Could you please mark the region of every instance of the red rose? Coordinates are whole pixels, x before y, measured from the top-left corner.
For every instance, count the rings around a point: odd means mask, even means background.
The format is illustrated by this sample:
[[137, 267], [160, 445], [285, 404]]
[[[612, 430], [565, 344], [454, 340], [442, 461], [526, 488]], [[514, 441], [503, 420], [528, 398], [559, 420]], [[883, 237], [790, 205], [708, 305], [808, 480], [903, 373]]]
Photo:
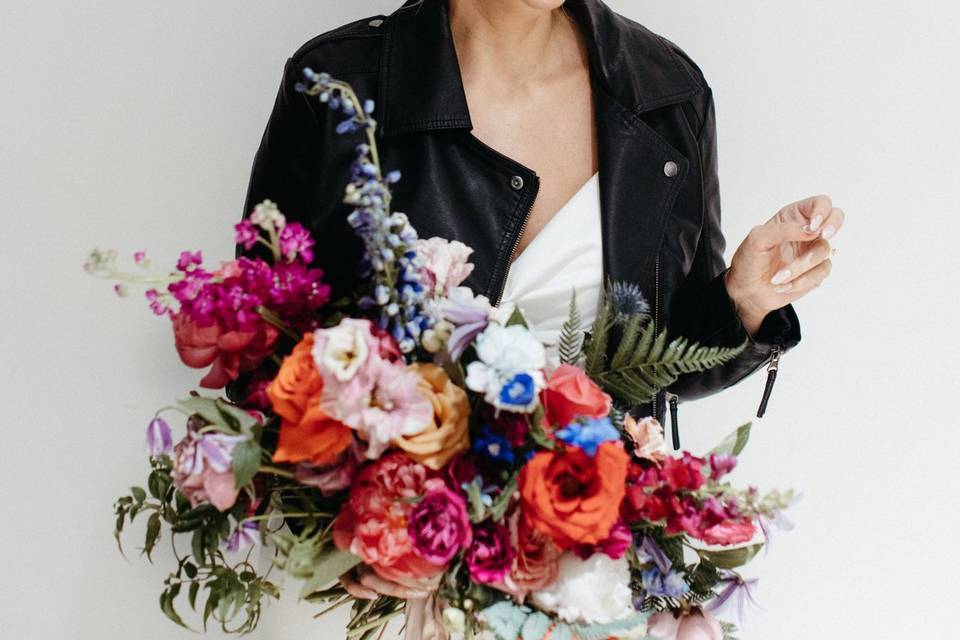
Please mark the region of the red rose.
[[172, 318], [176, 349], [182, 361], [189, 367], [198, 368], [214, 365], [200, 382], [201, 387], [213, 389], [219, 389], [238, 377], [240, 372], [252, 370], [271, 354], [278, 337], [278, 329], [264, 322], [259, 323], [255, 331], [226, 331], [218, 324], [200, 327], [183, 313], [177, 313]]
[[549, 380], [546, 388], [541, 393], [541, 402], [544, 408], [547, 423], [552, 426], [566, 426], [579, 417], [600, 418], [606, 416], [610, 413], [612, 401], [610, 396], [601, 390], [587, 375], [582, 369], [568, 364], [562, 364], [554, 371]]

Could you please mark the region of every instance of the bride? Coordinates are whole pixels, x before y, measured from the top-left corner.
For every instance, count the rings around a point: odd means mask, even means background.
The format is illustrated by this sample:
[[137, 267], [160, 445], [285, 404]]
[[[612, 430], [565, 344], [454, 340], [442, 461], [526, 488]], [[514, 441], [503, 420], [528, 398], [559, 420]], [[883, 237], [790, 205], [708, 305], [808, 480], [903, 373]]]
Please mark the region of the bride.
[[[360, 98], [374, 100], [382, 167], [403, 174], [394, 191], [393, 209], [407, 213], [422, 237], [437, 236], [460, 240], [474, 249], [474, 270], [466, 284], [496, 304], [516, 303], [541, 338], [550, 345], [567, 315], [571, 289], [586, 323], [593, 318], [603, 282], [628, 282], [644, 292], [656, 325], [706, 345], [736, 346], [748, 338], [749, 345], [736, 360], [704, 372], [686, 374], [635, 413], [663, 418], [666, 404], [702, 397], [737, 383], [800, 341], [799, 321], [791, 303], [820, 285], [831, 271], [831, 239], [843, 224], [844, 214], [823, 194], [789, 204], [750, 231], [726, 266], [721, 225], [715, 108], [712, 91], [698, 67], [678, 45], [615, 13], [600, 0], [409, 0], [389, 16], [373, 16], [333, 29], [307, 42], [290, 57], [252, 169], [245, 210], [268, 197], [319, 240], [316, 260], [337, 292], [349, 292], [357, 275], [343, 265], [355, 264], [360, 247], [346, 222], [347, 207], [339, 201], [353, 155], [353, 138], [337, 136], [335, 115], [295, 89], [305, 66], [351, 83]], [[414, 599], [408, 608], [408, 631], [417, 638], [431, 618], [424, 595], [370, 575], [343, 577], [349, 589], [362, 598], [382, 592]]]

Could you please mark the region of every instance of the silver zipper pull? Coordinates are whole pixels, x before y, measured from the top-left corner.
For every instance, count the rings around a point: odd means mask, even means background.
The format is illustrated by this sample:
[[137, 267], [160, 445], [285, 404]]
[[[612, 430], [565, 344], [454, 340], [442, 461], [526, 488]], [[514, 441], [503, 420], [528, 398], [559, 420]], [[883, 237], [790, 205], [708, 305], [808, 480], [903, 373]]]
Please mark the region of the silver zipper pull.
[[778, 343], [772, 347], [770, 360], [767, 369], [768, 374], [760, 404], [757, 413], [757, 418], [762, 418], [765, 412], [777, 375], [782, 346]]
[[678, 404], [679, 396], [669, 391], [665, 391], [665, 397], [669, 404], [670, 409], [671, 431], [674, 450], [680, 450], [678, 418]]

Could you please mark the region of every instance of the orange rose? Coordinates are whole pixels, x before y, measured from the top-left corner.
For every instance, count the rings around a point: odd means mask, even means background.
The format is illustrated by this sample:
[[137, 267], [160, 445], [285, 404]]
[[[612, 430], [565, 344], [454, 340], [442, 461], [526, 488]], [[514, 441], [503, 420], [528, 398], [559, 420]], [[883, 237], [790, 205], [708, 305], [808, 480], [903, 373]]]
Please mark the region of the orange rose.
[[604, 442], [599, 447], [595, 456], [591, 457], [578, 447], [552, 451], [545, 451], [535, 454], [521, 470], [519, 481], [523, 513], [535, 528], [549, 536], [561, 549], [568, 549], [575, 544], [596, 544], [607, 538], [619, 516], [620, 504], [624, 496], [629, 457], [620, 442]]
[[315, 367], [311, 352], [313, 345], [313, 334], [307, 334], [284, 360], [274, 380], [268, 385], [266, 392], [275, 413], [282, 418], [277, 448], [273, 456], [273, 462], [309, 462], [316, 465], [332, 464], [351, 443], [351, 430], [341, 423], [330, 418], [318, 406], [324, 382]]
[[546, 387], [541, 393], [541, 402], [544, 408], [546, 423], [551, 426], [565, 427], [579, 417], [600, 418], [606, 416], [610, 413], [612, 401], [610, 396], [601, 390], [580, 367], [564, 364], [556, 369], [551, 376]]
[[421, 388], [429, 399], [433, 407], [434, 419], [423, 431], [411, 436], [402, 436], [394, 441], [394, 445], [405, 452], [413, 459], [434, 470], [438, 470], [445, 466], [454, 456], [469, 449], [468, 423], [469, 403], [465, 392], [450, 381], [443, 369], [437, 365], [426, 363], [413, 363], [409, 368], [421, 376]]

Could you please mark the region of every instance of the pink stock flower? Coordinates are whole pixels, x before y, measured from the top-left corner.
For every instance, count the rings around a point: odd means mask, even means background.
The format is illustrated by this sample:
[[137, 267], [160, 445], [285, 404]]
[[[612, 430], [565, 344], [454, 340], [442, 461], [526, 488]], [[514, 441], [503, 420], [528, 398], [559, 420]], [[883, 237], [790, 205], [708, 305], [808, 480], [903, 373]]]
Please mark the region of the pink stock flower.
[[656, 613], [649, 619], [647, 633], [649, 637], [659, 640], [722, 640], [724, 636], [722, 628], [714, 616], [708, 611], [700, 609], [687, 613], [683, 613], [678, 616], [671, 611], [666, 610]]
[[281, 253], [288, 261], [293, 261], [298, 257], [307, 263], [311, 263], [314, 257], [312, 247], [316, 244], [308, 231], [304, 227], [298, 223], [288, 223], [280, 232], [278, 241]]
[[487, 521], [474, 527], [473, 534], [473, 542], [465, 556], [465, 560], [468, 566], [471, 580], [478, 583], [487, 584], [501, 582], [508, 574], [512, 566], [516, 552], [511, 542], [510, 531], [507, 526], [501, 523]]
[[247, 250], [251, 249], [258, 243], [260, 236], [260, 231], [249, 219], [245, 219], [234, 226], [235, 232], [235, 243], [243, 246]]
[[421, 557], [434, 564], [443, 565], [448, 564], [460, 550], [470, 545], [472, 538], [472, 531], [467, 509], [466, 500], [459, 494], [452, 491], [445, 486], [443, 481], [435, 478], [427, 482], [430, 487], [428, 492], [412, 511], [408, 526], [408, 534], [412, 540], [414, 547]]
[[187, 271], [194, 266], [198, 266], [202, 264], [202, 252], [199, 250], [195, 252], [185, 251], [181, 252], [180, 256], [177, 263], [176, 268], [181, 271]]
[[711, 454], [708, 459], [711, 471], [711, 479], [716, 481], [728, 474], [737, 466], [737, 458], [729, 454]]
[[150, 260], [148, 253], [144, 249], [139, 251], [135, 251], [133, 255], [134, 261], [136, 265], [145, 267], [149, 266]]
[[425, 261], [421, 273], [422, 284], [430, 296], [446, 296], [452, 288], [459, 286], [473, 271], [474, 265], [468, 262], [468, 258], [473, 251], [470, 247], [458, 241], [451, 241], [437, 237], [426, 239], [419, 239], [414, 243], [413, 250]]

